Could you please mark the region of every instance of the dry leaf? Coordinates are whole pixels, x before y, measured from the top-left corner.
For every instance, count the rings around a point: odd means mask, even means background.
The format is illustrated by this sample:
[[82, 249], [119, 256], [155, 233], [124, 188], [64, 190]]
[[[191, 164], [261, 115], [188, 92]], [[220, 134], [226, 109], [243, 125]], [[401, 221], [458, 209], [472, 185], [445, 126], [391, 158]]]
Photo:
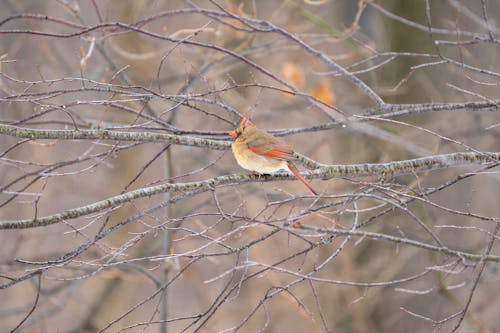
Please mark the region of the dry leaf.
[[291, 83], [300, 88], [304, 86], [305, 80], [304, 73], [302, 67], [296, 63], [292, 62], [285, 62], [283, 66], [282, 67], [282, 74], [287, 81]]
[[336, 101], [336, 97], [334, 92], [328, 80], [326, 79], [322, 79], [318, 85], [310, 90], [310, 94], [323, 102], [329, 105], [335, 105]]

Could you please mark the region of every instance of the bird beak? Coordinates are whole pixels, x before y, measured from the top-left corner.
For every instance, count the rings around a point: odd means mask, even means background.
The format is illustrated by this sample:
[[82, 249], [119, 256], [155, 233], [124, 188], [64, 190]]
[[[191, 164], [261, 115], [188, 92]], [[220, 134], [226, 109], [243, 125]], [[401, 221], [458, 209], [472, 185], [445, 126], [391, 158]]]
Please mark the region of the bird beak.
[[236, 131], [232, 131], [228, 134], [232, 137], [235, 138], [237, 138], [238, 135], [237, 135]]

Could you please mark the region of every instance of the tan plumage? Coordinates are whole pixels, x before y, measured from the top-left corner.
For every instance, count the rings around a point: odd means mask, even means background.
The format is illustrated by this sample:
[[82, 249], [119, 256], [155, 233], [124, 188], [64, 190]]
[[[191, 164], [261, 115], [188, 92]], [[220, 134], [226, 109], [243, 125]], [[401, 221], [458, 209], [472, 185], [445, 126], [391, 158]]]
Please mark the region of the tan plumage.
[[258, 129], [247, 118], [243, 117], [240, 121], [237, 128], [229, 134], [236, 139], [232, 144], [232, 150], [236, 160], [240, 166], [248, 170], [259, 173], [270, 173], [282, 170], [287, 170], [294, 174], [296, 178], [304, 184], [312, 194], [317, 195], [316, 191], [311, 187], [297, 169], [293, 162], [295, 159], [293, 149], [281, 140], [266, 132]]

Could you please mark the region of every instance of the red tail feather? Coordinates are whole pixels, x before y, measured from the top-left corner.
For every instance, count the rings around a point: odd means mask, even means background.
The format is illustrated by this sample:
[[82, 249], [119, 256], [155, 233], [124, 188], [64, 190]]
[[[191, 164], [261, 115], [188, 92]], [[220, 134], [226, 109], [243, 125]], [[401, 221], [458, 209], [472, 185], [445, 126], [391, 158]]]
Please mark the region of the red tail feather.
[[305, 178], [300, 174], [298, 170], [293, 163], [289, 162], [287, 163], [288, 167], [291, 172], [298, 180], [302, 182], [313, 195], [318, 195], [316, 191], [310, 186]]

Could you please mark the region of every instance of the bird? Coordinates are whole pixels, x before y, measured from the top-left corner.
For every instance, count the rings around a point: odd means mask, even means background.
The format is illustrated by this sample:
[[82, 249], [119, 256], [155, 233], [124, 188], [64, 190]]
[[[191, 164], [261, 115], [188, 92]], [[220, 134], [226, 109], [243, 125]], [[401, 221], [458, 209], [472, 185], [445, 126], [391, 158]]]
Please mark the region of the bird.
[[267, 174], [282, 170], [290, 171], [299, 181], [303, 183], [310, 192], [314, 195], [318, 195], [316, 192], [301, 174], [293, 162], [297, 159], [291, 146], [287, 144], [282, 140], [264, 131], [259, 129], [246, 117], [242, 117], [239, 122], [237, 128], [229, 133], [234, 140], [231, 146], [233, 154], [238, 164], [243, 168], [259, 174]]

